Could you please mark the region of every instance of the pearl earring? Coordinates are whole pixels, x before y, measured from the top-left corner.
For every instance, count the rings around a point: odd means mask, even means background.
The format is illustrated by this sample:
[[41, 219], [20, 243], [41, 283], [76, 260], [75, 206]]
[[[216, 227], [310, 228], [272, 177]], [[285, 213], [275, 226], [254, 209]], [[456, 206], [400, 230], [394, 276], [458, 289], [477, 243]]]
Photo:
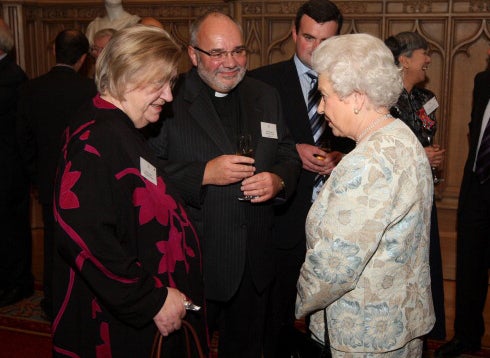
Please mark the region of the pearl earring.
[[357, 114], [355, 115], [359, 114], [360, 110], [356, 108], [354, 110], [354, 114]]

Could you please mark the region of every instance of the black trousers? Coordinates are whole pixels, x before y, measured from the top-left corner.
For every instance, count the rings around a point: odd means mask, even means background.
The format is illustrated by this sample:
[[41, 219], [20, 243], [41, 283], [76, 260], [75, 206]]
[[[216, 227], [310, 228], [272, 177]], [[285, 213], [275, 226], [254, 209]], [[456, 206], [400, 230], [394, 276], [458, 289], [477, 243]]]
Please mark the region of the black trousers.
[[490, 244], [490, 182], [481, 185], [472, 173], [468, 180], [466, 198], [463, 203], [460, 198], [458, 213], [457, 242], [456, 300], [456, 311], [454, 327], [455, 331], [455, 336], [473, 345], [480, 345], [484, 330], [483, 310], [486, 300], [488, 285], [489, 252]]
[[295, 304], [297, 293], [296, 287], [301, 267], [305, 259], [306, 251], [306, 242], [300, 241], [295, 247], [286, 249], [276, 248], [276, 270], [274, 280], [271, 287], [267, 305], [266, 318], [266, 326], [264, 336], [264, 358], [272, 358], [291, 357], [288, 344], [284, 340], [284, 334], [289, 331], [289, 328], [294, 326], [295, 318]]
[[47, 312], [48, 316], [51, 316], [53, 312], [52, 290], [53, 282], [53, 259], [55, 251], [54, 234], [54, 223], [53, 206], [50, 204], [43, 204], [42, 207], [43, 212], [44, 238], [44, 258], [43, 263], [44, 267], [43, 280], [43, 286], [44, 300], [43, 307]]
[[430, 240], [429, 259], [431, 282], [431, 288], [436, 320], [434, 327], [428, 335], [429, 338], [443, 340], [446, 338], [444, 293], [443, 280], [443, 272], [438, 222], [437, 213], [435, 202], [433, 202], [431, 217]]
[[26, 296], [32, 293], [33, 290], [34, 280], [31, 269], [32, 265], [32, 241], [30, 223], [29, 205], [30, 201], [29, 187], [29, 183], [19, 175], [8, 176], [10, 168], [3, 168], [4, 174], [8, 180], [5, 186], [1, 188], [0, 199], [0, 216], [2, 224], [2, 232], [0, 236], [0, 290], [9, 290], [15, 287], [20, 287]]
[[268, 295], [268, 288], [263, 292], [257, 292], [247, 263], [243, 278], [238, 290], [232, 298], [228, 301], [222, 302], [211, 300], [206, 300], [207, 320], [211, 338], [215, 331], [219, 331], [219, 339], [218, 354], [219, 358], [260, 358], [262, 355], [262, 347], [264, 327], [266, 299]]

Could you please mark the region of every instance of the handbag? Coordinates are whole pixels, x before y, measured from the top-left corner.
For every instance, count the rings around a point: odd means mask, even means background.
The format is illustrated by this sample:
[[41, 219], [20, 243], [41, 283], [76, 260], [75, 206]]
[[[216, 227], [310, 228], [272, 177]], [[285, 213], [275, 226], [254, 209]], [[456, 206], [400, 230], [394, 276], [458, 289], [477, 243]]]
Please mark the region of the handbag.
[[[197, 334], [194, 328], [188, 321], [182, 320], [182, 324], [181, 329], [183, 331], [185, 344], [186, 356], [189, 358], [197, 357], [202, 358], [206, 358], [201, 345]], [[164, 337], [157, 329], [154, 339], [152, 347], [151, 354], [150, 358], [162, 358], [162, 347], [164, 343]], [[194, 345], [194, 356], [192, 348]]]
[[331, 358], [332, 356], [330, 348], [327, 324], [326, 315], [326, 310], [324, 310], [325, 329], [324, 340], [325, 344], [324, 345], [312, 338], [310, 332], [304, 332], [295, 327], [289, 327], [284, 342], [289, 342], [288, 355], [294, 358]]

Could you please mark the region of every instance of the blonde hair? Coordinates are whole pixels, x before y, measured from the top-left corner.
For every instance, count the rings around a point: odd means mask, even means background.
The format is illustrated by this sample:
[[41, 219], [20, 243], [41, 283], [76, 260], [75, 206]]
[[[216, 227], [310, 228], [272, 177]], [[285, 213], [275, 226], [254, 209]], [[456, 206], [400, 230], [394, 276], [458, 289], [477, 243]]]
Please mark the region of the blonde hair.
[[137, 88], [149, 83], [165, 83], [173, 80], [177, 73], [178, 62], [182, 54], [182, 50], [166, 31], [160, 28], [141, 25], [137, 25], [117, 31], [101, 53], [96, 63], [95, 80], [98, 90], [102, 95], [108, 94], [119, 100], [123, 100], [129, 85]]

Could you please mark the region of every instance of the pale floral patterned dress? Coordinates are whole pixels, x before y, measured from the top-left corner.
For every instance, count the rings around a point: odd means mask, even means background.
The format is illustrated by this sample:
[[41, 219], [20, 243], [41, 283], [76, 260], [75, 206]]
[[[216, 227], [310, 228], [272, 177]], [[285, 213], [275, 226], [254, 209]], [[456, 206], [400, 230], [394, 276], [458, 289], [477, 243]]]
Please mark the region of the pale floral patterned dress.
[[324, 318], [323, 309], [326, 308], [330, 342], [334, 357], [374, 357], [380, 355], [394, 357], [414, 357], [414, 352], [421, 352], [421, 345], [415, 339], [429, 332], [435, 321], [430, 286], [429, 253], [429, 240], [430, 218], [433, 189], [428, 160], [423, 148], [410, 129], [399, 119], [373, 133], [343, 158], [331, 175], [309, 212], [306, 223], [307, 252], [298, 283], [298, 294], [296, 304], [296, 316], [300, 318], [312, 312], [310, 328], [315, 338], [323, 342], [324, 330]]

